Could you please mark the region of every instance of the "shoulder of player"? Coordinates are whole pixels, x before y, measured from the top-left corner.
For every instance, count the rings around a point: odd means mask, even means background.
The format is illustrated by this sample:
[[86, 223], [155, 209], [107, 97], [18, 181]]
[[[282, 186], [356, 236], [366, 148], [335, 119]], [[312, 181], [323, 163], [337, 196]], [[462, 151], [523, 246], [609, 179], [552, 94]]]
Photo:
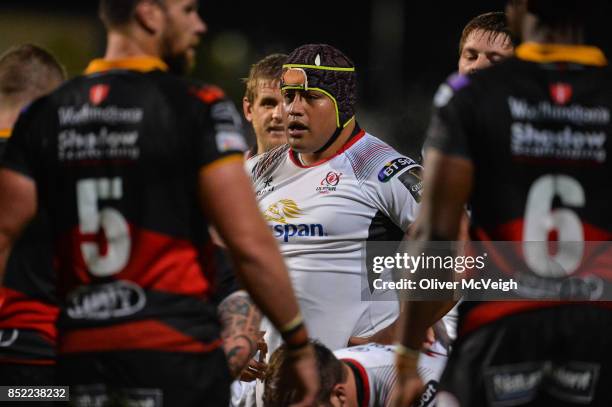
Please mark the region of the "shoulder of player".
[[250, 170], [250, 174], [254, 182], [264, 176], [273, 172], [287, 157], [287, 153], [290, 148], [288, 144], [284, 144], [266, 152], [252, 157], [247, 160], [247, 166]]
[[[54, 93], [40, 97], [25, 106], [21, 112], [18, 121], [15, 125], [14, 132], [24, 123], [26, 122], [30, 125], [40, 124], [45, 123], [46, 126], [50, 122], [46, 118], [56, 117], [55, 113], [57, 109], [56, 106], [60, 104], [58, 98], [58, 94], [54, 92]], [[43, 116], [46, 120], [42, 120]]]
[[362, 182], [367, 180], [376, 179], [381, 182], [387, 182], [394, 176], [406, 168], [419, 166], [416, 161], [400, 153], [383, 141], [367, 132], [364, 137], [361, 139], [345, 152], [347, 158], [358, 181]]
[[207, 105], [214, 105], [215, 103], [228, 100], [225, 91], [221, 88], [215, 85], [206, 83], [192, 79], [180, 78], [183, 82], [184, 90], [190, 98], [197, 100]]
[[148, 80], [172, 101], [173, 104], [181, 109], [190, 108], [201, 110], [210, 110], [213, 105], [231, 103], [224, 92], [220, 87], [189, 78], [185, 78], [178, 76], [158, 71], [153, 71], [142, 78]]
[[438, 88], [434, 96], [433, 103], [434, 107], [439, 108], [443, 108], [450, 103], [458, 100], [463, 101], [467, 100], [476, 101], [480, 99], [476, 95], [480, 92], [489, 92], [493, 89], [499, 89], [504, 82], [500, 78], [507, 78], [508, 73], [514, 69], [517, 61], [513, 59], [511, 59], [502, 63], [469, 75], [458, 74], [457, 72], [450, 75]]

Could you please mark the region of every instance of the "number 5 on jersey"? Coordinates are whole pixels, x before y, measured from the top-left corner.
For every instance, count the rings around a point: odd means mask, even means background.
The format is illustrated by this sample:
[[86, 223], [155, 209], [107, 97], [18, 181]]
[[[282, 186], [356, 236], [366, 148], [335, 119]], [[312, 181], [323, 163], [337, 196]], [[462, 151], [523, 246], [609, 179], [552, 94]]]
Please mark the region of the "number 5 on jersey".
[[84, 179], [77, 182], [77, 202], [79, 221], [79, 229], [85, 241], [79, 245], [83, 258], [91, 274], [97, 277], [107, 277], [120, 272], [126, 265], [130, 256], [131, 242], [128, 223], [119, 211], [111, 207], [99, 208], [99, 200], [120, 200], [123, 194], [122, 179], [117, 177], [113, 178]]

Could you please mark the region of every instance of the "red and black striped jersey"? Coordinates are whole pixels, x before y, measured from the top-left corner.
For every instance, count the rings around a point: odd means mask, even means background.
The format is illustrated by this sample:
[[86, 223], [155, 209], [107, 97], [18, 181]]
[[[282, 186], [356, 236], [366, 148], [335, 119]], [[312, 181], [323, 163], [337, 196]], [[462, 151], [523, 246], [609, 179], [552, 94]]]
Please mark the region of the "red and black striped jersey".
[[193, 83], [165, 72], [166, 64], [155, 58], [136, 58], [116, 61], [95, 60], [84, 74], [68, 82], [52, 94], [34, 103], [19, 119], [7, 148], [4, 165], [35, 179], [40, 203], [50, 216], [61, 309], [58, 321], [60, 353], [137, 349], [202, 352], [219, 346], [219, 329], [215, 307], [211, 302], [217, 255], [208, 233], [209, 222], [203, 214], [198, 197], [198, 173], [202, 167], [220, 164], [227, 160], [242, 160], [242, 151], [245, 147], [240, 118], [234, 106], [219, 88]]
[[[495, 253], [496, 266], [502, 269], [508, 264], [507, 273], [516, 272], [516, 265], [528, 268], [536, 276], [529, 282], [535, 290], [554, 286], [556, 278], [545, 270], [553, 262], [567, 275], [582, 277], [592, 274], [603, 280], [612, 281], [612, 254], [604, 242], [612, 239], [612, 195], [607, 187], [612, 172], [611, 151], [612, 73], [602, 52], [595, 47], [554, 45], [527, 43], [517, 48], [515, 58], [469, 77], [454, 76], [440, 88], [434, 100], [435, 109], [428, 136], [428, 144], [446, 154], [466, 158], [474, 164], [474, 180], [470, 203], [472, 211], [471, 238], [480, 241], [521, 241], [511, 253]], [[462, 306], [461, 323], [463, 332], [511, 313], [559, 303], [518, 301], [513, 302], [466, 303]], [[531, 242], [572, 242], [567, 253], [562, 253], [564, 245], [548, 251], [544, 245], [531, 246]], [[487, 248], [495, 251], [493, 245], [482, 244]]]

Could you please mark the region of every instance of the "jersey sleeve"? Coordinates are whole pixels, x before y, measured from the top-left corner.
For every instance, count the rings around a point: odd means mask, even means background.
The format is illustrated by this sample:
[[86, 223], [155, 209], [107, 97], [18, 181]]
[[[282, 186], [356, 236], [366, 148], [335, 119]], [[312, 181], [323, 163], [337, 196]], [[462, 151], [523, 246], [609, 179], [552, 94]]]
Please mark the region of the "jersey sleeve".
[[41, 145], [40, 141], [44, 135], [40, 133], [40, 128], [39, 124], [45, 121], [42, 116], [42, 110], [41, 101], [38, 101], [24, 110], [17, 120], [11, 136], [8, 141], [2, 160], [2, 166], [20, 173], [31, 178], [35, 178], [39, 161], [38, 156], [40, 152], [39, 146]]
[[225, 97], [222, 91], [215, 87], [205, 86], [192, 90], [192, 94], [196, 96], [195, 109], [196, 125], [194, 130], [196, 163], [199, 167], [205, 166], [223, 158], [236, 154], [243, 154], [248, 147], [244, 137], [241, 117], [233, 103]]
[[470, 96], [472, 92], [470, 78], [462, 75], [453, 75], [439, 88], [434, 98], [432, 115], [427, 133], [425, 146], [435, 148], [446, 154], [471, 159], [468, 136], [473, 132], [473, 110]]
[[422, 193], [422, 167], [413, 160], [396, 152], [394, 155], [388, 155], [387, 159], [380, 161], [373, 171], [362, 185], [363, 190], [381, 212], [404, 232], [416, 218]]

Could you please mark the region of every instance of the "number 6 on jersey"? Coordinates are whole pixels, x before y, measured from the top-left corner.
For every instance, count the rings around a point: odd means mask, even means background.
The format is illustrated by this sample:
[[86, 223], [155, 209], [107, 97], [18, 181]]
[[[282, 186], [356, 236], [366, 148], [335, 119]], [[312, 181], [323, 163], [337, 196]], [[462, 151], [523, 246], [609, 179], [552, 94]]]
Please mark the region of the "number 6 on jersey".
[[[563, 205], [575, 207], [583, 207], [585, 203], [585, 196], [583, 188], [578, 181], [573, 178], [563, 175], [547, 175], [539, 178], [534, 182], [529, 192], [526, 208], [523, 244], [526, 263], [539, 276], [551, 278], [565, 277], [571, 275], [579, 266], [583, 256], [584, 248], [584, 234], [582, 224], [577, 214], [569, 208], [559, 208], [553, 209], [553, 200], [557, 195]], [[559, 249], [557, 254], [551, 256], [548, 249], [548, 233], [553, 230], [557, 230], [559, 239]]]
[[[86, 241], [80, 245], [82, 256], [91, 273], [97, 277], [108, 277], [121, 271], [128, 263], [131, 247], [131, 242], [128, 223], [119, 211], [110, 207], [105, 207], [100, 210], [98, 206], [98, 200], [117, 200], [122, 198], [122, 178], [111, 178], [85, 179], [77, 182], [77, 201], [80, 231]], [[98, 239], [101, 232], [104, 239]]]

